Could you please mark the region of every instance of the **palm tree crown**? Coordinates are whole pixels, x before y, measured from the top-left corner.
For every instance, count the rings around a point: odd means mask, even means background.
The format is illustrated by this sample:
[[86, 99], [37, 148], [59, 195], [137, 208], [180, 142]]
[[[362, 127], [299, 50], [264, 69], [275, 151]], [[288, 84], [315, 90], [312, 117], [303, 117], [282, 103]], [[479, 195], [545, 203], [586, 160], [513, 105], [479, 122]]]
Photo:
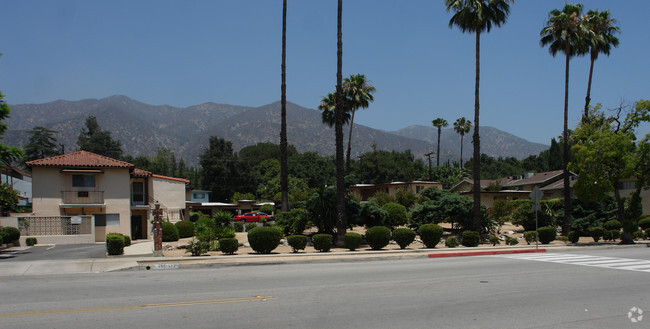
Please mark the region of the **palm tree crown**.
[[572, 4], [566, 3], [562, 11], [555, 9], [550, 12], [547, 24], [540, 32], [540, 45], [543, 47], [548, 45], [550, 54], [555, 57], [559, 51], [570, 57], [578, 55], [584, 55], [588, 50], [584, 37], [586, 33], [581, 17], [583, 8], [583, 4]]
[[[331, 92], [333, 93], [328, 93], [328, 97], [323, 97], [318, 107], [318, 109], [322, 111], [321, 116], [322, 114], [322, 122], [326, 124], [330, 128], [335, 125], [335, 119], [336, 97], [336, 92]], [[350, 111], [344, 111], [343, 116], [343, 124], [347, 124], [350, 120]]]
[[463, 33], [468, 32], [490, 32], [493, 25], [498, 27], [505, 23], [510, 12], [510, 8], [509, 3], [515, 0], [445, 0], [447, 11], [455, 12], [450, 21], [448, 26], [452, 27], [455, 25], [459, 27]]
[[439, 168], [440, 152], [440, 143], [441, 129], [442, 127], [446, 127], [449, 125], [447, 121], [448, 120], [446, 120], [442, 118], [437, 118], [433, 120], [432, 121], [432, 125], [437, 128], [437, 150], [436, 154], [437, 160], [437, 165]]
[[342, 86], [346, 100], [346, 107], [351, 114], [349, 118], [349, 123], [350, 125], [348, 145], [346, 156], [346, 173], [349, 173], [350, 169], [350, 160], [351, 146], [352, 132], [354, 124], [354, 118], [356, 110], [360, 108], [364, 109], [369, 107], [370, 102], [374, 101], [373, 93], [376, 91], [375, 87], [370, 84], [366, 79], [365, 75], [357, 74], [352, 76], [351, 74], [349, 78], [345, 78]]
[[472, 123], [464, 117], [461, 117], [454, 122], [453, 126], [455, 131], [461, 135], [461, 152], [460, 161], [461, 169], [463, 166], [462, 156], [463, 154], [463, 138], [465, 134], [469, 132], [472, 126]]

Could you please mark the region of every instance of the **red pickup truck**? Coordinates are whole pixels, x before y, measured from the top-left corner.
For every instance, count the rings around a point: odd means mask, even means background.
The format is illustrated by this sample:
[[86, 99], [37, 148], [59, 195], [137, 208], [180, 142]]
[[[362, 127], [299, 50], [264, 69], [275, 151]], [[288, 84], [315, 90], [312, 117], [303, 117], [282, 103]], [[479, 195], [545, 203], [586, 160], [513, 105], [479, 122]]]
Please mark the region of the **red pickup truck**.
[[248, 212], [241, 215], [237, 215], [233, 217], [234, 222], [235, 221], [248, 222], [259, 222], [261, 219], [268, 220], [269, 217], [265, 214], [252, 212]]

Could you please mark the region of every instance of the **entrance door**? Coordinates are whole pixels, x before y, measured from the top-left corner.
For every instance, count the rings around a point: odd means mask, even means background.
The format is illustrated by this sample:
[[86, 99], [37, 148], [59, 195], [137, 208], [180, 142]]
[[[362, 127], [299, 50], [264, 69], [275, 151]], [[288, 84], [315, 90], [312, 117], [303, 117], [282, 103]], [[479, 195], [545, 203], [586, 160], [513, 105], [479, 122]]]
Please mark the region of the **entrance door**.
[[131, 216], [131, 235], [132, 239], [146, 239], [146, 233], [143, 228], [142, 223], [142, 216], [140, 215], [135, 215]]

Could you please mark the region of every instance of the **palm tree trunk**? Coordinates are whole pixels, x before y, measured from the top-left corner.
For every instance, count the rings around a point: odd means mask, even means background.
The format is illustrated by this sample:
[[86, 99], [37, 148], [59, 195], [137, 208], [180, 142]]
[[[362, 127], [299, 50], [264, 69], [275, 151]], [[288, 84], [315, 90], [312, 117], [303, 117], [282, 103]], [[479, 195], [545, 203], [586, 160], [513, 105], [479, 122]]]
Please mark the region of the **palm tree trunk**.
[[350, 173], [350, 163], [351, 143], [352, 135], [354, 120], [355, 112], [356, 112], [353, 108], [350, 122], [349, 137], [347, 150], [346, 157], [346, 175]]
[[337, 189], [336, 193], [337, 223], [337, 237], [336, 246], [343, 246], [347, 225], [345, 213], [345, 196], [343, 152], [343, 133], [342, 129], [344, 118], [342, 96], [343, 98], [342, 85], [342, 0], [338, 0], [337, 31], [337, 80], [336, 91], [337, 95], [336, 99], [335, 118], [336, 159], [336, 179]]
[[287, 150], [288, 146], [287, 136], [286, 109], [286, 26], [287, 4], [287, 0], [283, 0], [282, 36], [282, 63], [281, 102], [281, 123], [280, 142], [281, 164], [281, 203], [282, 201], [281, 210], [284, 212], [288, 211], [288, 169], [287, 160], [288, 154]]
[[474, 204], [473, 205], [473, 222], [474, 230], [481, 233], [481, 190], [480, 177], [481, 179], [480, 170], [480, 149], [479, 126], [479, 92], [480, 70], [480, 30], [476, 30], [476, 68], [475, 91], [475, 111], [474, 122], [473, 145], [473, 178], [474, 182], [473, 195]]
[[437, 149], [436, 155], [437, 157], [437, 167], [439, 167], [440, 153], [440, 141], [441, 131], [441, 127], [438, 127], [438, 132]]
[[563, 163], [564, 189], [563, 193], [564, 199], [564, 222], [562, 228], [562, 235], [567, 236], [570, 230], [571, 224], [571, 207], [570, 178], [568, 169], [569, 155], [568, 126], [568, 108], [569, 86], [569, 78], [570, 44], [567, 40], [566, 50], [565, 73], [565, 89], [564, 112], [563, 145]]
[[584, 115], [582, 119], [582, 123], [587, 123], [589, 119], [588, 116], [588, 111], [590, 103], [590, 96], [592, 80], [593, 70], [595, 59], [595, 58], [592, 54], [591, 59], [589, 72], [587, 93], [585, 99]]
[[462, 159], [463, 153], [463, 139], [464, 135], [461, 134], [461, 144], [460, 161], [460, 167], [462, 170], [463, 166], [463, 157]]

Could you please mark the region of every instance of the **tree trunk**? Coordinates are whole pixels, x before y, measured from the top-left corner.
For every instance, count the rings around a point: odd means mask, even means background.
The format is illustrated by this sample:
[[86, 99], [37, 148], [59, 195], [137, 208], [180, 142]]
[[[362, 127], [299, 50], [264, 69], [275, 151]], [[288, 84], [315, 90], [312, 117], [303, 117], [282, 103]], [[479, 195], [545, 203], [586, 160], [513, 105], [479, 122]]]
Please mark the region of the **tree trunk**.
[[564, 221], [562, 227], [562, 235], [567, 237], [570, 230], [571, 224], [571, 203], [570, 178], [568, 169], [569, 155], [568, 124], [568, 108], [569, 86], [569, 78], [570, 44], [567, 39], [566, 51], [565, 70], [565, 90], [564, 109], [563, 148], [563, 164], [564, 188], [563, 192], [564, 198]]
[[460, 161], [460, 167], [462, 170], [463, 166], [463, 157], [462, 159], [463, 151], [463, 140], [464, 136], [465, 135], [461, 134], [461, 144]]
[[346, 172], [345, 170], [346, 175], [350, 173], [350, 163], [351, 143], [352, 135], [355, 112], [356, 112], [355, 109], [352, 109], [352, 113], [350, 122], [349, 137], [347, 150], [346, 157]]
[[437, 157], [437, 167], [439, 167], [440, 153], [440, 141], [441, 131], [441, 127], [438, 127], [438, 132], [437, 149], [436, 155]]
[[587, 93], [585, 99], [584, 115], [582, 119], [582, 123], [586, 123], [590, 120], [588, 115], [590, 102], [590, 96], [592, 80], [593, 70], [595, 59], [596, 59], [594, 55], [592, 53], [589, 72], [588, 83]]
[[336, 157], [336, 186], [337, 228], [337, 238], [336, 245], [340, 247], [344, 245], [344, 241], [347, 225], [345, 213], [345, 191], [343, 153], [343, 133], [342, 129], [344, 118], [342, 83], [342, 0], [338, 0], [337, 31], [337, 80], [336, 91], [337, 95], [336, 99], [335, 118]]
[[281, 210], [284, 212], [288, 211], [288, 164], [287, 166], [288, 150], [286, 112], [286, 26], [287, 4], [287, 0], [283, 0], [282, 36], [282, 68], [281, 97], [281, 123], [280, 142], [281, 164]]
[[473, 175], [474, 185], [473, 198], [474, 202], [473, 207], [473, 222], [474, 230], [481, 233], [481, 186], [480, 181], [481, 177], [480, 170], [480, 148], [479, 125], [479, 92], [480, 70], [480, 31], [476, 30], [476, 68], [475, 91], [475, 105], [474, 122], [473, 145]]

